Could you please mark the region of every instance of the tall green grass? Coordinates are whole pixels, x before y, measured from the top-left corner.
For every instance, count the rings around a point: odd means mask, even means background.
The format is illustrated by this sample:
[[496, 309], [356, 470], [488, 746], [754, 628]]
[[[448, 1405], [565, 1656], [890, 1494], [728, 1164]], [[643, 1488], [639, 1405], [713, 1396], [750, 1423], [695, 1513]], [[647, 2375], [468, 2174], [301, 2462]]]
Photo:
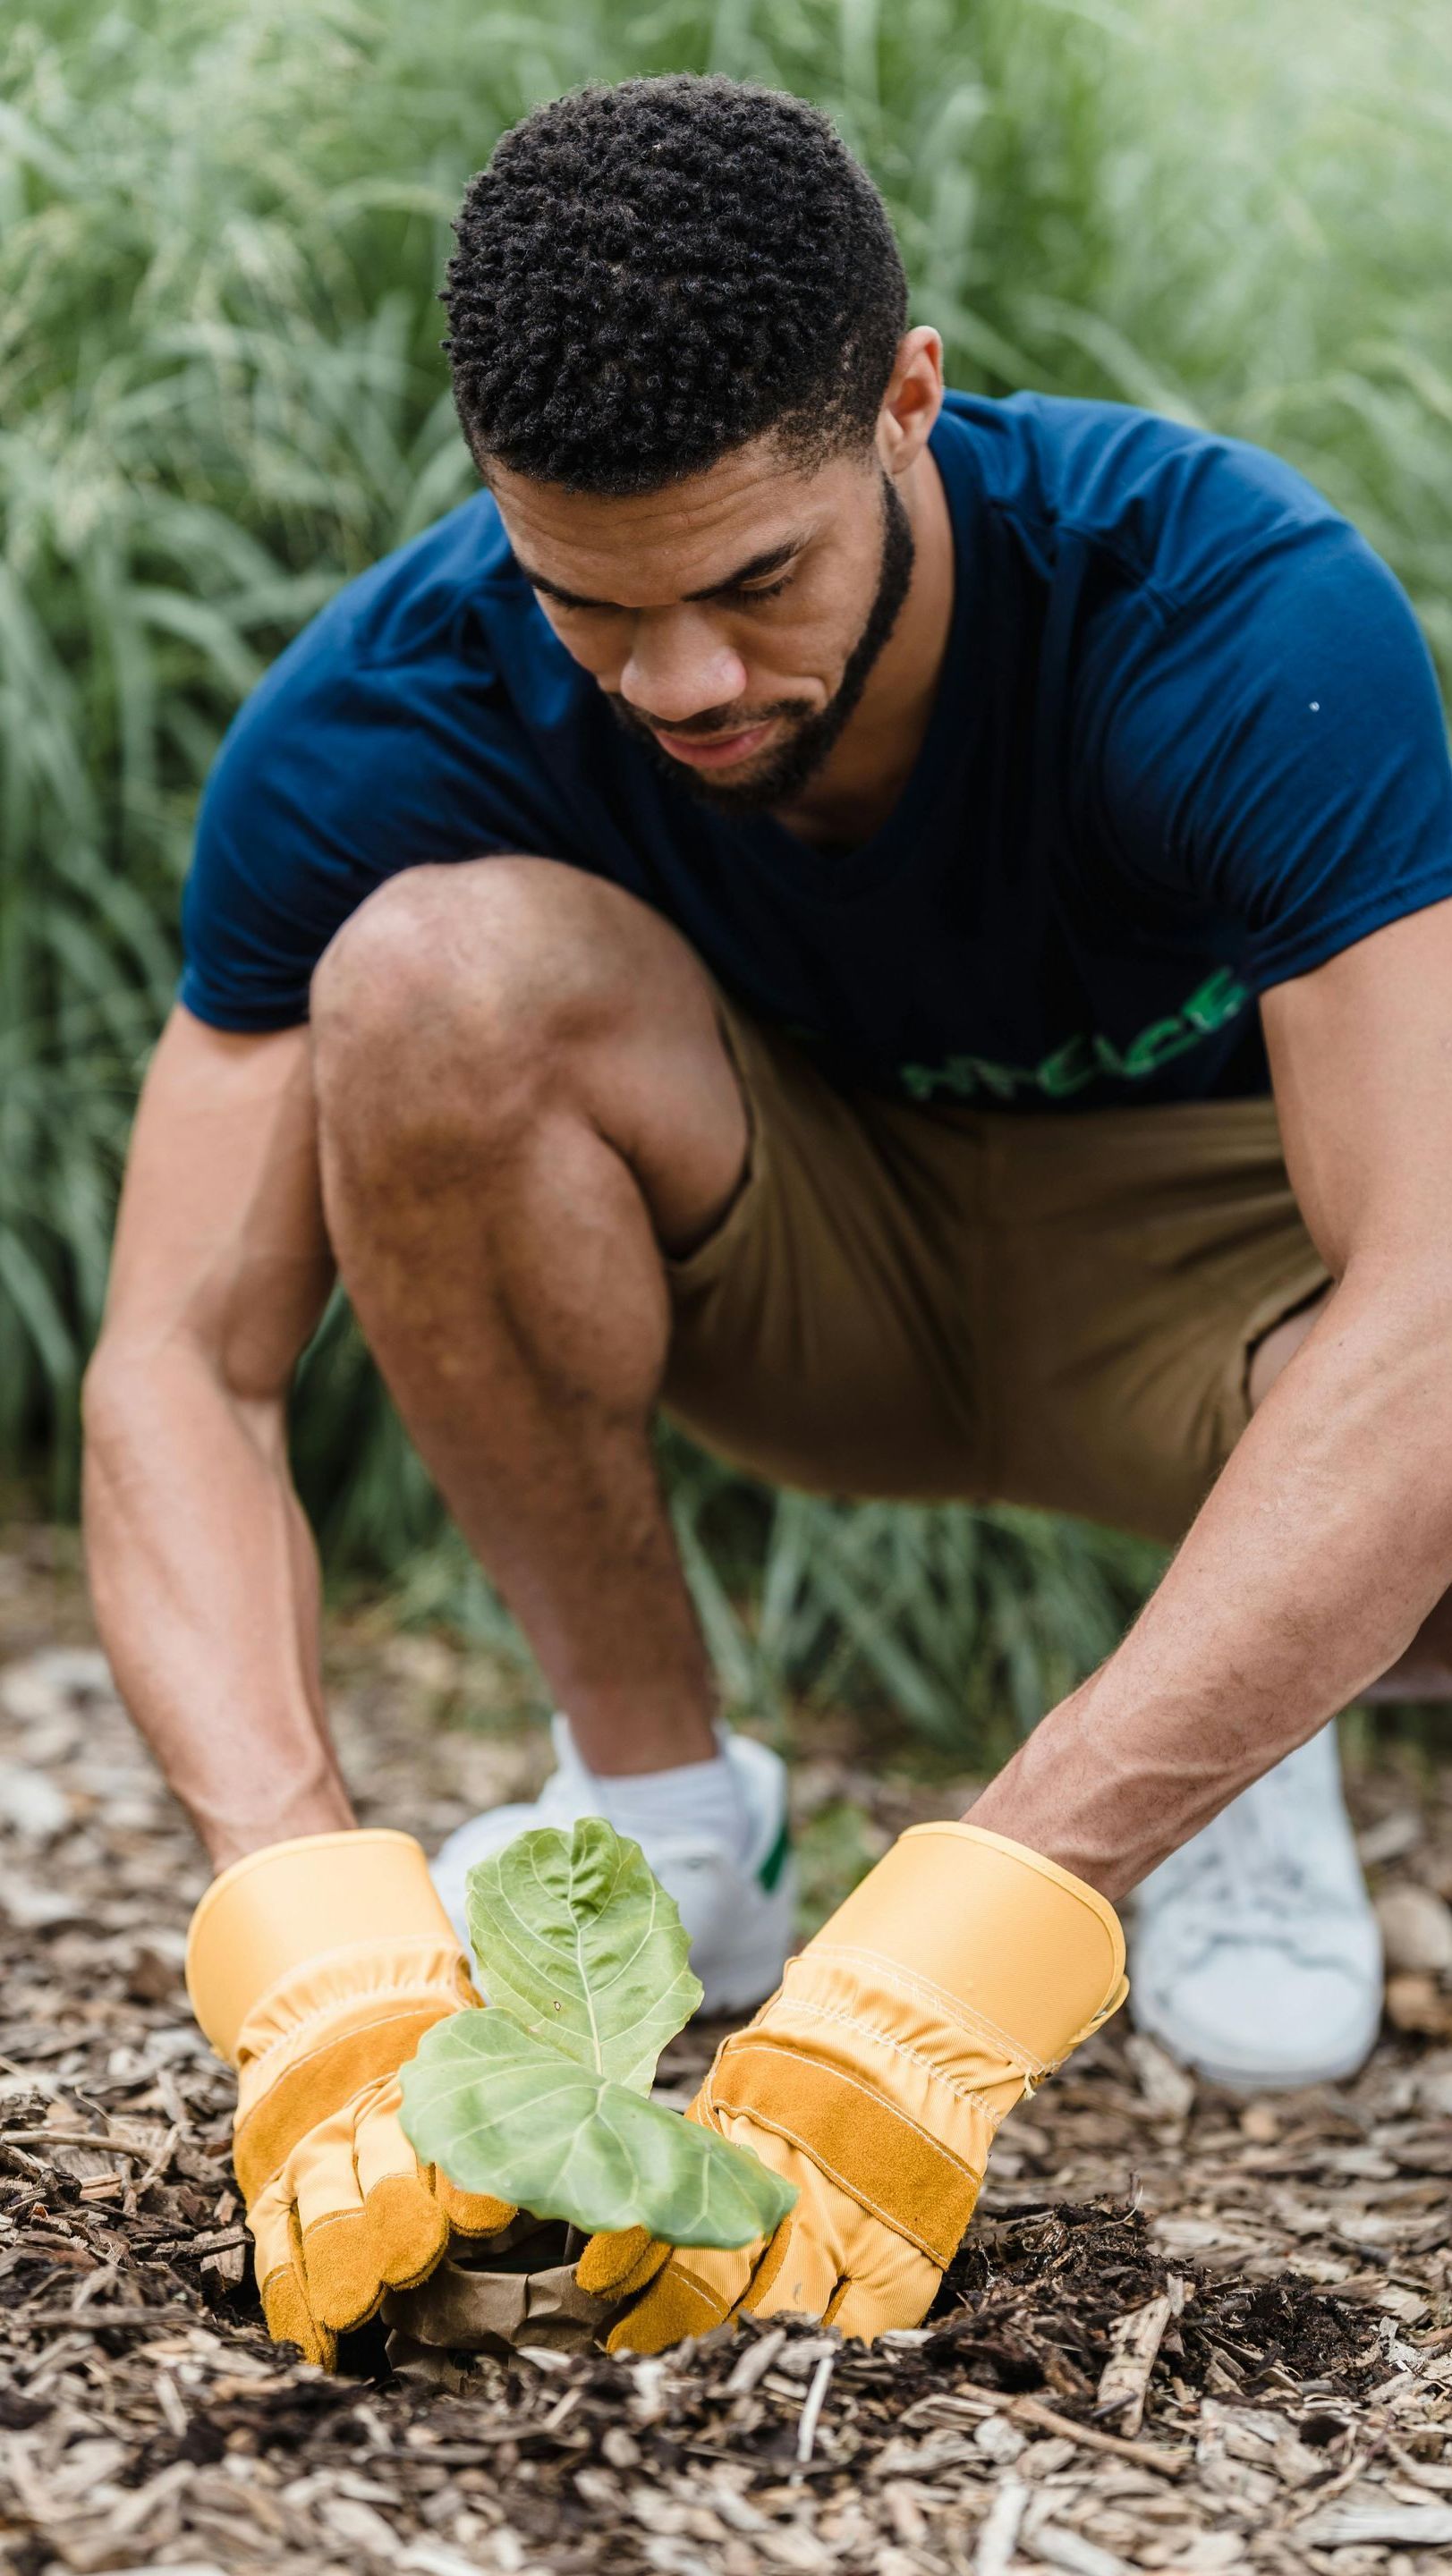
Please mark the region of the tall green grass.
[[[775, 81], [827, 105], [883, 184], [903, 234], [918, 317], [942, 327], [957, 383], [1114, 394], [1268, 442], [1352, 513], [1409, 584], [1443, 665], [1452, 667], [1452, 39], [1440, 0], [1328, 0], [956, 0], [664, 0], [542, 0], [528, 11], [450, 0], [68, 0], [22, 1], [0, 37], [0, 1461], [43, 1464], [57, 1509], [74, 1500], [77, 1375], [100, 1313], [111, 1208], [135, 1083], [172, 986], [177, 897], [198, 789], [226, 720], [269, 658], [337, 583], [463, 495], [469, 471], [448, 407], [434, 301], [453, 203], [503, 127], [536, 101], [584, 79], [682, 66]], [[712, 1637], [734, 1691], [758, 1703], [789, 1685], [886, 1694], [931, 1732], [974, 1736], [994, 1709], [1026, 1716], [1110, 1643], [1146, 1567], [1122, 1542], [1012, 1514], [846, 1512], [742, 1488], [673, 1446], [671, 1484]], [[492, 1619], [341, 1320], [331, 1323], [305, 1369], [297, 1419], [301, 1470], [335, 1566], [406, 1571], [405, 1598]]]

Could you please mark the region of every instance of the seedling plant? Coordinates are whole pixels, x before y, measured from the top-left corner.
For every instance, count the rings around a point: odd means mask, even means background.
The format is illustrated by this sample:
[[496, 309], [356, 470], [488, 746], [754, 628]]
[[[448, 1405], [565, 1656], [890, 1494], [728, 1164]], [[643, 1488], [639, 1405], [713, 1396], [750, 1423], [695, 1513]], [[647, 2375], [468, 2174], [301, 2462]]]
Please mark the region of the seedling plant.
[[403, 2075], [403, 2126], [417, 2153], [467, 2191], [497, 2195], [534, 2215], [592, 2233], [640, 2226], [676, 2246], [737, 2247], [770, 2235], [795, 2202], [796, 2190], [754, 2155], [649, 2098], [660, 2052], [697, 2009], [703, 1990], [688, 1965], [688, 1941], [675, 1906], [634, 1843], [593, 1817], [573, 1827], [530, 1830], [469, 1874], [468, 1925], [485, 2006], [455, 2014], [428, 2031]]

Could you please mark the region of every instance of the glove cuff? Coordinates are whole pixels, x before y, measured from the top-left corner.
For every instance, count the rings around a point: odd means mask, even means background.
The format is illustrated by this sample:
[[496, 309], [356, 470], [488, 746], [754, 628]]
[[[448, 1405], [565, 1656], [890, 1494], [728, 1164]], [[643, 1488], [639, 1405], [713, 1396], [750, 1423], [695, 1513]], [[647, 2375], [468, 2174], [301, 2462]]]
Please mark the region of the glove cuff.
[[402, 1942], [443, 1943], [457, 1956], [458, 1942], [432, 1883], [423, 1849], [413, 1837], [392, 1830], [368, 1829], [305, 1837], [268, 1846], [223, 1871], [203, 1897], [191, 1921], [185, 1971], [195, 2017], [218, 2054], [236, 2064], [238, 2033], [259, 2000], [296, 1969], [363, 1942], [379, 1948]]
[[909, 1828], [824, 1927], [788, 1971], [787, 1994], [817, 1970], [880, 1990], [891, 2027], [894, 1990], [909, 1986], [918, 2005], [932, 2006], [974, 2038], [963, 2073], [981, 2082], [980, 2043], [998, 2044], [1031, 2084], [1058, 2064], [1126, 1999], [1124, 1937], [1115, 1911], [1097, 1890], [1028, 1847], [971, 1825], [945, 1822]]
[[782, 1987], [747, 2029], [725, 2040], [703, 2090], [701, 2118], [738, 2136], [743, 2123], [792, 2142], [833, 2183], [942, 2270], [967, 2226], [995, 2131], [1006, 2112], [1124, 1998], [1123, 1939], [1114, 1911], [1098, 1893], [1037, 1853], [978, 1828], [945, 1823], [909, 1830], [787, 1969]]

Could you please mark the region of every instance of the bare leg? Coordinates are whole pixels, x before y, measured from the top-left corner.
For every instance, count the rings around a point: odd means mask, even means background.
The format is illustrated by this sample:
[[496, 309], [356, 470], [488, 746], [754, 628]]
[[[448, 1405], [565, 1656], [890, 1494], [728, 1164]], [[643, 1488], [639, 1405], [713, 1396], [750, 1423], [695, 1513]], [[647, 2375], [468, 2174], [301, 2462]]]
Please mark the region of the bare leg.
[[660, 1250], [684, 1251], [705, 1237], [731, 1204], [745, 1165], [747, 1118], [704, 974], [688, 946], [655, 913], [615, 887], [553, 861], [511, 857], [409, 871], [369, 898], [325, 955], [314, 983], [315, 1062], [327, 1226], [359, 1320], [407, 1424], [469, 1542], [520, 1619], [590, 1769], [619, 1775], [713, 1756], [713, 1681], [654, 1472], [649, 1425], [665, 1364], [670, 1316]]
[[[1417, 1700], [1440, 1701], [1452, 1699], [1452, 1596], [1449, 1592], [1430, 1613], [1409, 1648], [1362, 1697], [1368, 1700]], [[1255, 1351], [1248, 1383], [1252, 1408], [1256, 1407], [1309, 1333], [1325, 1303], [1325, 1296], [1286, 1320], [1266, 1335]]]

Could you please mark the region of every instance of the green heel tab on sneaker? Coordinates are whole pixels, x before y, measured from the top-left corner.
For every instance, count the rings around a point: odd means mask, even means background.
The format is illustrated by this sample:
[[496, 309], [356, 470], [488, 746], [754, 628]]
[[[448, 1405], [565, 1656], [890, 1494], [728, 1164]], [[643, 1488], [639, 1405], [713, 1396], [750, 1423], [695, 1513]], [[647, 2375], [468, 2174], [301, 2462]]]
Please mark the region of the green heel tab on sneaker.
[[780, 1830], [770, 1850], [756, 1872], [758, 1882], [766, 1893], [773, 1893], [778, 1886], [792, 1849], [792, 1838], [789, 1820], [784, 1817]]

